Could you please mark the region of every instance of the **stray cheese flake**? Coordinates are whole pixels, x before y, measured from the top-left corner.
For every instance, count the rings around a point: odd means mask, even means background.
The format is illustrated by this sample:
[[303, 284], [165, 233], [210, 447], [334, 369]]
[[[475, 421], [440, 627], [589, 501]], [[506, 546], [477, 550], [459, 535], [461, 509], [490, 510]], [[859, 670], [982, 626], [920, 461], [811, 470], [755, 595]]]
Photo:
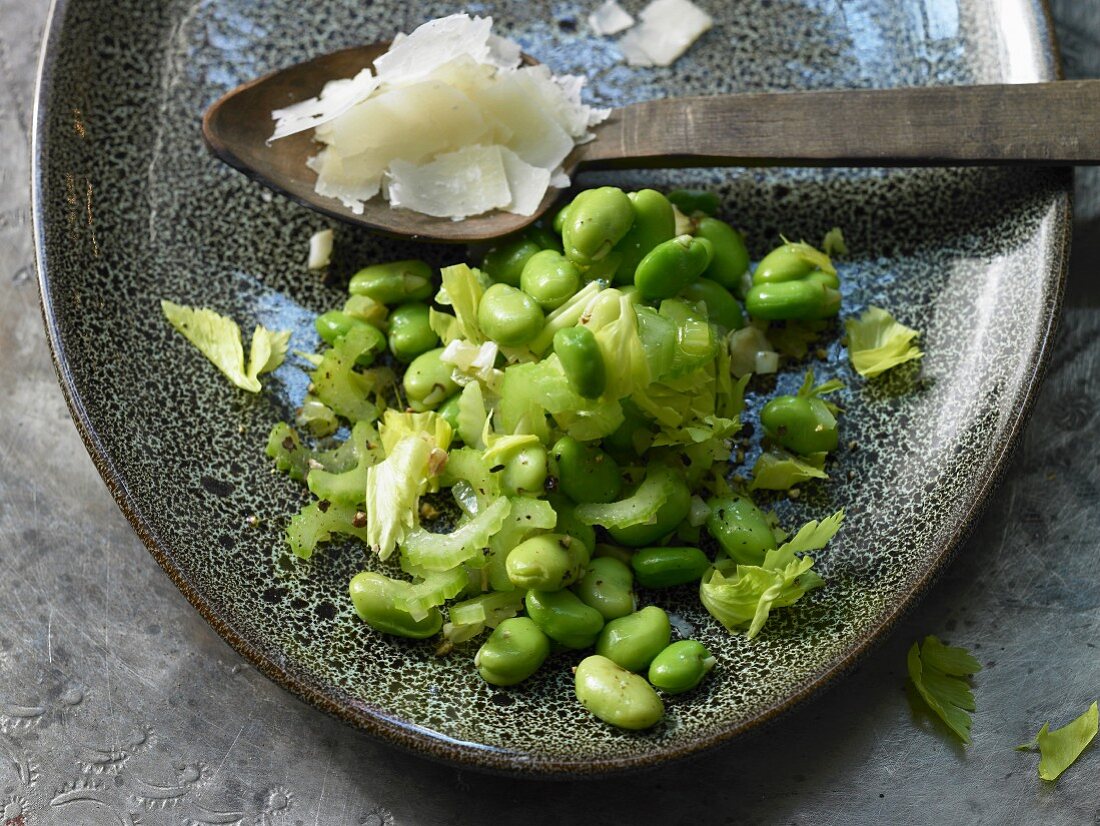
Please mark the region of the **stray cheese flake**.
[[640, 13], [641, 23], [625, 34], [618, 44], [625, 59], [631, 66], [668, 66], [683, 54], [699, 37], [713, 26], [713, 18], [689, 0], [655, 0]]
[[332, 229], [325, 229], [314, 233], [310, 238], [308, 260], [307, 267], [312, 270], [322, 269], [330, 264], [331, 254], [333, 249], [334, 233]]
[[595, 34], [603, 36], [612, 35], [622, 32], [634, 25], [635, 19], [614, 0], [607, 0], [596, 11], [589, 15], [588, 20], [589, 25]]
[[570, 185], [561, 165], [577, 144], [593, 139], [590, 129], [607, 118], [611, 110], [593, 108], [582, 102], [583, 77], [553, 75], [547, 66], [522, 66], [520, 44], [492, 33], [492, 19], [458, 14], [428, 22], [409, 34], [397, 34], [388, 52], [353, 78], [332, 80], [318, 97], [273, 112], [273, 141], [311, 128], [321, 148], [307, 163], [317, 175], [315, 191], [338, 200], [354, 213], [361, 214], [366, 201], [380, 195], [394, 206], [457, 220], [498, 208], [530, 216], [549, 190]]

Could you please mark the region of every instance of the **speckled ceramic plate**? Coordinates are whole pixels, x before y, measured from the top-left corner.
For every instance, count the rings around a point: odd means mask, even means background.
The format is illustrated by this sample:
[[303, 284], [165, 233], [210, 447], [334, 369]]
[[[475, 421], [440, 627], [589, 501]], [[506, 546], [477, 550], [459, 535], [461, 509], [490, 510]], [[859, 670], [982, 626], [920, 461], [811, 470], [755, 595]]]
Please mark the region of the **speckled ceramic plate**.
[[[208, 156], [199, 131], [200, 112], [231, 86], [317, 53], [382, 38], [462, 7], [452, 3], [268, 0], [62, 0], [56, 5], [45, 51], [36, 120], [34, 206], [44, 312], [62, 386], [87, 447], [126, 515], [160, 564], [214, 627], [262, 671], [299, 696], [381, 737], [424, 754], [480, 767], [528, 773], [591, 774], [655, 764], [719, 744], [789, 708], [847, 669], [930, 583], [989, 494], [1031, 404], [1048, 354], [1060, 300], [1070, 216], [1068, 171], [682, 171], [592, 176], [630, 186], [712, 186], [724, 195], [726, 215], [747, 232], [755, 257], [784, 235], [817, 240], [834, 224], [844, 228], [852, 253], [842, 264], [847, 315], [873, 301], [924, 332], [925, 361], [872, 384], [853, 376], [834, 337], [818, 373], [844, 378], [844, 441], [829, 483], [808, 487], [796, 506], [779, 507], [788, 524], [845, 506], [848, 522], [818, 563], [829, 585], [772, 618], [758, 640], [728, 635], [705, 615], [690, 590], [667, 599], [721, 663], [699, 691], [669, 700], [667, 721], [645, 734], [622, 733], [592, 720], [572, 698], [569, 657], [555, 658], [527, 685], [502, 692], [480, 681], [465, 650], [439, 659], [433, 646], [382, 638], [356, 620], [345, 596], [348, 578], [367, 562], [362, 548], [336, 545], [306, 564], [292, 559], [283, 542], [284, 521], [302, 500], [298, 487], [273, 472], [262, 451], [271, 424], [290, 415], [308, 380], [295, 359], [274, 373], [260, 397], [234, 389], [163, 321], [159, 298], [212, 307], [241, 321], [294, 330], [293, 348], [314, 348], [310, 317], [340, 301], [340, 279], [365, 262], [411, 255], [451, 263], [463, 250], [396, 243], [340, 227], [331, 282], [305, 271], [306, 239], [327, 220], [268, 192]], [[772, 89], [1033, 81], [1054, 78], [1057, 64], [1043, 7], [1033, 0], [702, 0], [719, 22], [674, 68], [639, 70], [621, 64], [613, 41], [590, 35], [583, 18], [596, 3], [555, 2], [471, 3], [466, 10], [493, 14], [534, 54], [561, 72], [588, 72], [594, 99], [614, 105], [657, 96]], [[793, 370], [778, 382], [786, 390], [799, 381]], [[765, 392], [752, 393], [749, 423]]]

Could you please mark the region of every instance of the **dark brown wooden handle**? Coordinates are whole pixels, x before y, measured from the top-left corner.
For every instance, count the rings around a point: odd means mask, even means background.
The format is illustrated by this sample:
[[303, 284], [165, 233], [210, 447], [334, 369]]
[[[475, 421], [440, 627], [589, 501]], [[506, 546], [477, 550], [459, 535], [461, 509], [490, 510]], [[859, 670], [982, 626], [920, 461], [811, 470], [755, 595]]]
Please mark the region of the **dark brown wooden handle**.
[[594, 167], [729, 166], [862, 166], [1089, 165], [1100, 164], [1100, 79], [1033, 84], [769, 93], [653, 100], [621, 108], [597, 129], [598, 139], [579, 148], [581, 165]]

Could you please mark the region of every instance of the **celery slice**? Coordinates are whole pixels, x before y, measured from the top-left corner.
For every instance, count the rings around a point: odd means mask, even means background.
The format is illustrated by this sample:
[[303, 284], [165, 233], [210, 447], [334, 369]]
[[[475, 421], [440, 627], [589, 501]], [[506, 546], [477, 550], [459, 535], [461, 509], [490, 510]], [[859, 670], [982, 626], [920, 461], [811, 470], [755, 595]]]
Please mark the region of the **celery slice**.
[[499, 531], [509, 513], [511, 506], [507, 497], [500, 497], [451, 533], [447, 534], [432, 533], [422, 528], [417, 528], [406, 535], [403, 545], [403, 552], [409, 563], [432, 572], [446, 571], [478, 556], [489, 544], [490, 538]]

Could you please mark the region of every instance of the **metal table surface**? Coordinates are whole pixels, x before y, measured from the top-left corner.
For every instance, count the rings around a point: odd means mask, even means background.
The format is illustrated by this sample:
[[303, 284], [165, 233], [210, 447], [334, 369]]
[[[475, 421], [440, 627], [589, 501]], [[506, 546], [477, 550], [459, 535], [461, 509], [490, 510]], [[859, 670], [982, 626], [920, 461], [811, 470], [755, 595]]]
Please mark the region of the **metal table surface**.
[[[55, 824], [360, 824], [372, 826], [427, 824], [606, 822], [679, 823], [1100, 823], [1100, 747], [1094, 744], [1057, 784], [1043, 784], [1036, 775], [1036, 756], [1012, 750], [1049, 719], [1059, 726], [1100, 696], [1100, 507], [1100, 281], [1100, 173], [1080, 173], [1072, 269], [1059, 347], [1030, 425], [984, 517], [931, 594], [853, 675], [771, 727], [701, 759], [652, 773], [601, 781], [554, 783], [503, 779], [437, 765], [387, 747], [301, 703], [247, 666], [201, 619], [144, 550], [93, 468], [67, 412], [51, 366], [38, 308], [28, 205], [28, 144], [34, 71], [46, 0], [0, 0], [0, 826]], [[977, 679], [973, 745], [964, 750], [907, 702], [904, 653], [914, 639], [929, 632], [974, 650], [986, 668]], [[1100, 2], [1057, 0], [1054, 4], [1068, 76], [1100, 76]]]

